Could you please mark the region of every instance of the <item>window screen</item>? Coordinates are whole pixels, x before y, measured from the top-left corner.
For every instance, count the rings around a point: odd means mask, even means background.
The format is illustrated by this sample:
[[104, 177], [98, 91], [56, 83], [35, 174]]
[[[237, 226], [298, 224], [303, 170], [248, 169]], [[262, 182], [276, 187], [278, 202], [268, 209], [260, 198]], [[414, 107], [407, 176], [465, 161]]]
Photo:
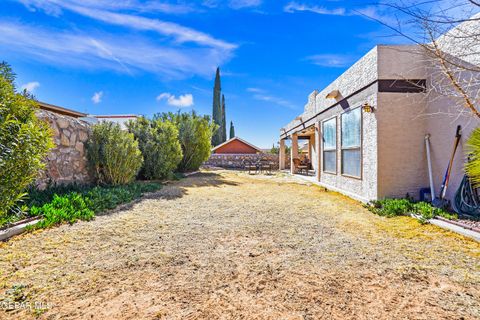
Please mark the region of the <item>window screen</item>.
[[336, 173], [337, 171], [337, 136], [337, 122], [336, 117], [332, 119], [324, 122], [323, 125], [323, 171], [331, 173]]
[[342, 174], [343, 174], [355, 177], [361, 177], [361, 108], [358, 108], [342, 114], [341, 123], [341, 128], [342, 164]]

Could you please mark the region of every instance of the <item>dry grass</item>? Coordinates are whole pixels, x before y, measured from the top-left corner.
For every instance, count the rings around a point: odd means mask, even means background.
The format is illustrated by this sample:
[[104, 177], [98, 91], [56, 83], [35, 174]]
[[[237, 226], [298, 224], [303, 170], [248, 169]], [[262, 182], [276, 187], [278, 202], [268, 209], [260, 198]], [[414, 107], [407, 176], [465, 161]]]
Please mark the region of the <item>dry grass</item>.
[[364, 319], [480, 319], [480, 244], [429, 225], [424, 226], [409, 218], [388, 219], [375, 216], [350, 199], [314, 186], [298, 184], [282, 176], [264, 178], [229, 172], [211, 172], [197, 175], [173, 184], [128, 209], [109, 216], [98, 217], [95, 221], [52, 229], [22, 236], [0, 245], [0, 293], [4, 300], [13, 297], [10, 288], [16, 284], [22, 284], [23, 299], [28, 302], [41, 302], [49, 304], [48, 310], [24, 309], [0, 312], [0, 318], [33, 318], [37, 315], [46, 319], [134, 319]]

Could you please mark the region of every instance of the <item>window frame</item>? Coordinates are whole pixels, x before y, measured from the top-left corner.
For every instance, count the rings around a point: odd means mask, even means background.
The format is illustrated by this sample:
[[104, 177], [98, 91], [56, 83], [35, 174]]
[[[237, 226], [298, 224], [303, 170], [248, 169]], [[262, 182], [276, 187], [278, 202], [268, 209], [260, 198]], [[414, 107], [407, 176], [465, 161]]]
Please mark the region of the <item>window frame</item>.
[[[363, 180], [363, 117], [362, 106], [357, 107], [345, 110], [340, 114], [340, 172], [342, 176], [350, 178], [359, 180]], [[343, 115], [350, 112], [357, 110], [358, 108], [360, 111], [360, 145], [357, 147], [343, 147], [343, 132], [342, 128], [343, 120]], [[343, 154], [343, 150], [360, 150], [360, 176], [355, 176], [344, 173]]]
[[[321, 122], [321, 126], [322, 132], [321, 130], [322, 148], [322, 172], [328, 174], [334, 175], [338, 175], [338, 118], [337, 116], [333, 116], [331, 117], [326, 119]], [[324, 129], [324, 125], [327, 121], [328, 122], [332, 120], [335, 120], [335, 148], [333, 149], [329, 149], [325, 150]], [[325, 170], [325, 152], [331, 152], [334, 151], [335, 157], [335, 172]]]

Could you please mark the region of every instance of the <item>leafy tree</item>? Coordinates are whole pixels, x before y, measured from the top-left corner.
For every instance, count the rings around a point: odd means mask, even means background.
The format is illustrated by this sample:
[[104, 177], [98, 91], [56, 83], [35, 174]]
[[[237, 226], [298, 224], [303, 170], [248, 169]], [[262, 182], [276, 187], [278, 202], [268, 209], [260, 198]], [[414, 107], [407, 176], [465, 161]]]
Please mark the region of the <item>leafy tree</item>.
[[230, 126], [230, 139], [231, 139], [235, 137], [235, 131], [233, 123], [233, 121], [231, 121]]
[[138, 145], [138, 143], [135, 139], [133, 134], [122, 130], [118, 124], [107, 122], [94, 125], [92, 133], [87, 145], [87, 156], [93, 172], [98, 183], [113, 185], [122, 185], [130, 183], [134, 180], [142, 166], [143, 162], [143, 157]]
[[190, 113], [165, 113], [156, 115], [155, 118], [164, 121], [170, 121], [176, 125], [179, 132], [179, 139], [182, 150], [183, 156], [182, 160], [178, 166], [178, 170], [184, 172], [198, 170], [202, 163], [206, 161], [210, 156], [212, 146], [211, 143], [212, 135], [217, 129], [216, 125], [212, 122], [208, 116], [199, 116], [193, 111]]
[[158, 119], [150, 120], [145, 118], [141, 118], [128, 124], [129, 131], [134, 134], [135, 138], [138, 140], [139, 146], [144, 158], [143, 168], [140, 172], [142, 177], [150, 180], [167, 178], [171, 176], [182, 160], [182, 151], [179, 139], [179, 133], [175, 124], [168, 120]]
[[212, 137], [212, 146], [216, 146], [222, 143], [222, 121], [223, 117], [222, 113], [221, 96], [221, 87], [220, 70], [221, 69], [217, 68], [214, 88], [213, 99], [213, 110], [212, 114], [213, 122], [217, 125], [218, 129], [215, 132]]
[[273, 144], [271, 149], [270, 149], [269, 153], [274, 154], [279, 154], [279, 148], [278, 144], [276, 147], [275, 144]]
[[37, 104], [28, 93], [16, 93], [14, 83], [15, 75], [9, 65], [3, 62], [0, 66], [0, 217], [5, 216], [13, 206], [25, 196], [25, 189], [33, 182], [45, 165], [43, 160], [53, 146], [51, 133], [49, 125], [36, 117]]

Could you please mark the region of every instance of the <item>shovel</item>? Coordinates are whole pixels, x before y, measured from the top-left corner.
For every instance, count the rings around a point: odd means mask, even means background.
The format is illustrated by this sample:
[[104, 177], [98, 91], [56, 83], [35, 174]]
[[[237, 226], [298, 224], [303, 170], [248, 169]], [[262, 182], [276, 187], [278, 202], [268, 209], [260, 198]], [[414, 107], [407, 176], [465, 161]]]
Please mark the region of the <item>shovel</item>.
[[453, 150], [449, 161], [441, 188], [439, 196], [439, 198], [435, 198], [433, 202], [431, 203], [436, 207], [441, 208], [445, 208], [448, 204], [448, 203], [445, 199], [445, 197], [450, 179], [451, 172], [455, 155], [461, 138], [461, 127], [460, 124], [457, 128], [455, 137]]

